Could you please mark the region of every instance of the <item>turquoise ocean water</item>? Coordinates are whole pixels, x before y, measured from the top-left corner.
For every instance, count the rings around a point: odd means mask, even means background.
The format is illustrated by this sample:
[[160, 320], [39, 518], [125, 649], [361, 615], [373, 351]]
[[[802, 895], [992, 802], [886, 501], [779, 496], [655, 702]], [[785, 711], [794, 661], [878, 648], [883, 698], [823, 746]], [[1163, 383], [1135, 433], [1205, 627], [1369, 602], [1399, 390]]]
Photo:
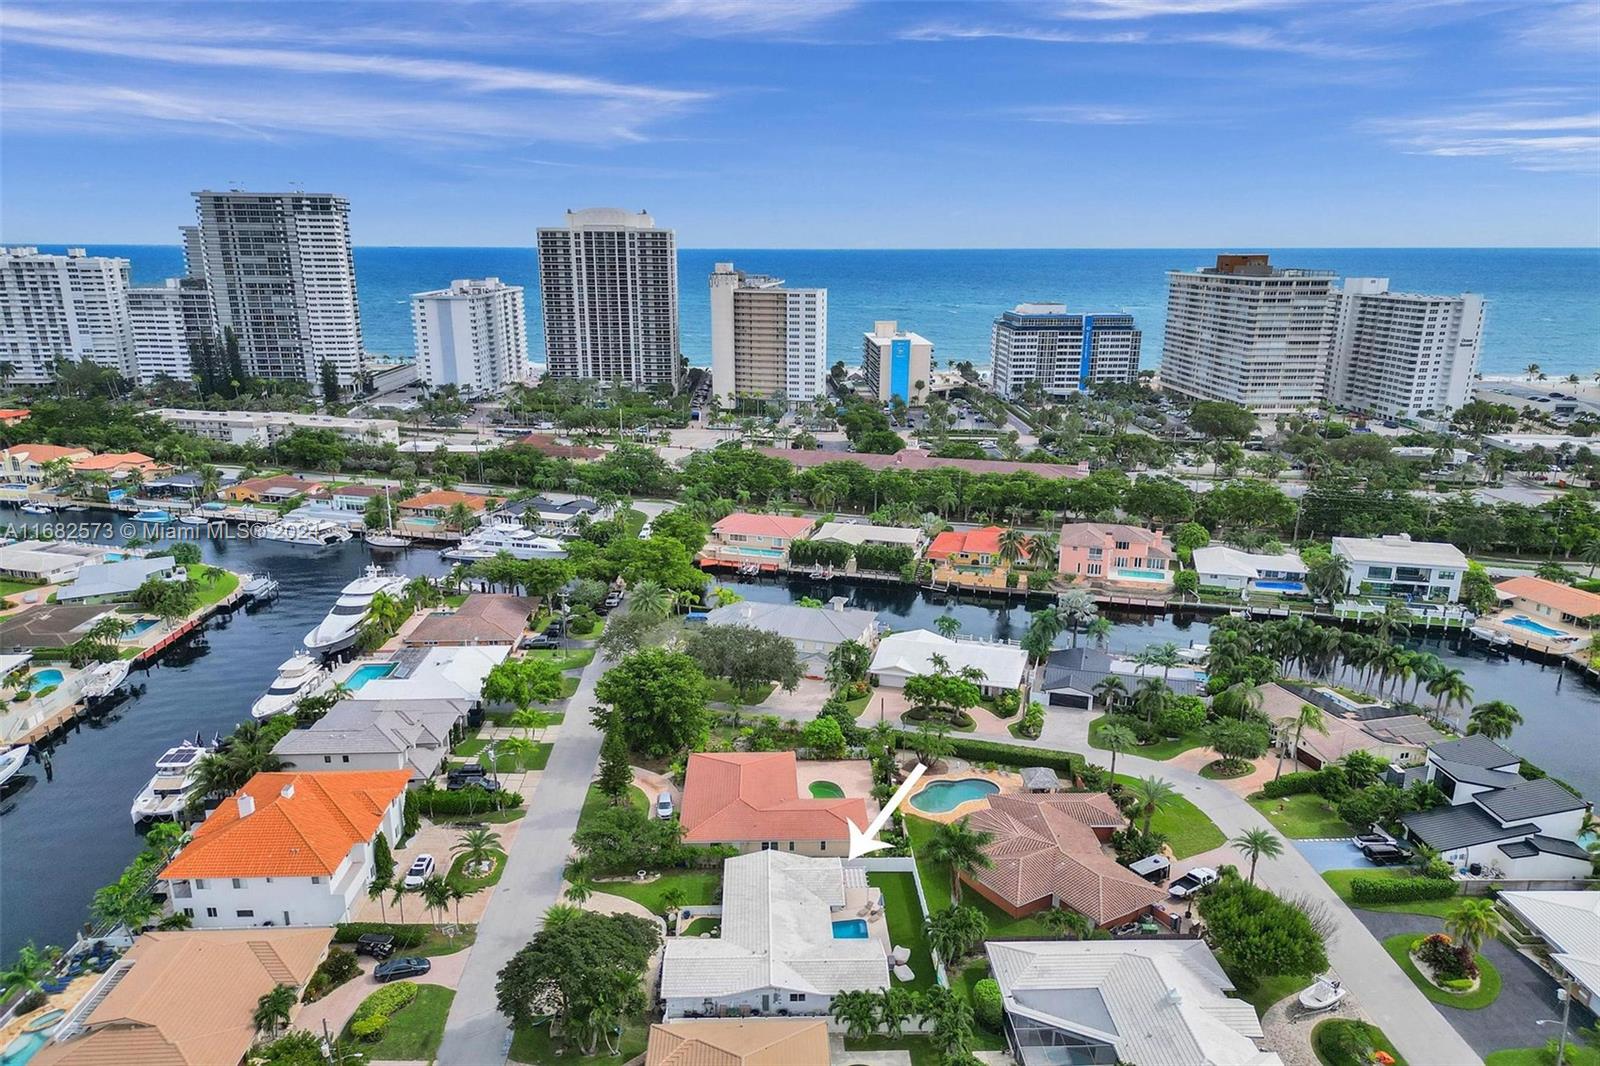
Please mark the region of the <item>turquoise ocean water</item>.
[[[893, 319], [933, 340], [936, 358], [988, 362], [990, 324], [996, 315], [1022, 301], [1060, 301], [1075, 311], [1131, 313], [1143, 331], [1143, 366], [1159, 365], [1165, 304], [1165, 270], [1191, 268], [1213, 261], [1216, 249], [826, 250], [684, 249], [679, 252], [681, 344], [692, 364], [709, 363], [709, 307], [706, 280], [715, 261], [732, 260], [740, 269], [783, 277], [795, 285], [829, 288], [829, 359], [858, 362], [862, 335], [876, 319]], [[1388, 276], [1394, 289], [1435, 293], [1478, 292], [1487, 302], [1482, 372], [1509, 375], [1536, 361], [1551, 376], [1600, 371], [1600, 249], [1270, 249], [1275, 265], [1334, 270], [1342, 276]], [[530, 352], [541, 359], [536, 256], [530, 248], [362, 247], [355, 254], [365, 345], [370, 351], [409, 356], [413, 350], [408, 295], [444, 285], [456, 278], [495, 276], [526, 287]], [[182, 271], [178, 246], [90, 245], [90, 252], [128, 257], [136, 284], [152, 284]]]

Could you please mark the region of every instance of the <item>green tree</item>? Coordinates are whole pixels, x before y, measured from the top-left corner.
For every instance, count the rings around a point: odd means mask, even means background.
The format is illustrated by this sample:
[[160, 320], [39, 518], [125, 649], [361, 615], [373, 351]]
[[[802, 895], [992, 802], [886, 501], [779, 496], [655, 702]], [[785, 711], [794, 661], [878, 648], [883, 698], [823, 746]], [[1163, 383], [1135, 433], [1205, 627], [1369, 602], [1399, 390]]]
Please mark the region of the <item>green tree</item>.
[[[556, 1026], [563, 1032], [581, 1033], [581, 1023], [604, 1005], [609, 1016], [626, 1016], [646, 1007], [641, 978], [646, 965], [662, 942], [657, 922], [630, 915], [607, 915], [581, 911], [553, 925], [547, 924], [499, 971], [496, 989], [498, 1009], [518, 1026], [532, 1026], [538, 1018], [554, 1013]], [[613, 1052], [612, 1033], [590, 1030], [585, 1053], [591, 1053], [602, 1037]]]
[[733, 686], [740, 701], [747, 702], [766, 683], [776, 683], [789, 693], [796, 689], [802, 675], [801, 663], [793, 640], [780, 634], [741, 625], [703, 625], [692, 631], [683, 645], [685, 652], [695, 659], [707, 676], [724, 678]]
[[1450, 912], [1446, 919], [1446, 927], [1455, 941], [1470, 949], [1474, 954], [1478, 953], [1484, 941], [1496, 937], [1502, 925], [1502, 918], [1494, 900], [1483, 897], [1461, 899]]
[[486, 702], [511, 706], [520, 710], [542, 703], [550, 703], [560, 698], [564, 679], [560, 667], [551, 659], [507, 658], [492, 668], [486, 676], [480, 692]]
[[666, 619], [672, 612], [675, 602], [670, 590], [660, 583], [652, 580], [643, 580], [634, 585], [629, 593], [629, 612], [658, 620]]
[[946, 613], [935, 619], [935, 627], [939, 634], [947, 638], [954, 638], [956, 634], [960, 632], [962, 625], [960, 621], [951, 614]]
[[967, 825], [967, 819], [963, 819], [938, 825], [927, 846], [927, 856], [933, 861], [948, 864], [950, 868], [952, 898], [959, 901], [962, 896], [959, 876], [990, 867], [993, 863], [983, 849], [993, 840], [993, 835], [985, 830], [976, 830]]
[[830, 1005], [831, 1016], [838, 1022], [846, 1027], [846, 1035], [856, 1039], [863, 1038], [876, 1031], [878, 1024], [878, 1000], [873, 992], [861, 990], [851, 990], [835, 994]]
[[613, 708], [615, 725], [630, 750], [656, 759], [696, 749], [709, 730], [709, 716], [706, 709], [707, 681], [694, 659], [684, 653], [649, 647], [631, 655], [606, 672], [596, 687], [596, 697]]
[[1249, 859], [1250, 864], [1248, 880], [1253, 885], [1258, 860], [1262, 857], [1275, 858], [1282, 854], [1283, 844], [1281, 839], [1267, 830], [1258, 828], [1248, 830], [1230, 841], [1233, 846]]
[[298, 1000], [295, 988], [289, 985], [281, 983], [259, 997], [252, 1018], [255, 1029], [259, 1032], [271, 1036], [276, 1034], [279, 1029], [287, 1026]]
[[933, 913], [925, 922], [925, 936], [930, 946], [947, 965], [954, 963], [983, 943], [988, 931], [988, 920], [977, 907], [957, 905]]
[[337, 405], [340, 400], [341, 392], [337, 370], [329, 361], [325, 360], [320, 365], [320, 384], [324, 402], [329, 407]]
[[1117, 754], [1130, 750], [1137, 745], [1137, 738], [1131, 729], [1115, 722], [1111, 722], [1099, 728], [1098, 737], [1100, 746], [1111, 753], [1110, 776], [1115, 779]]
[[1135, 781], [1131, 789], [1139, 803], [1139, 813], [1143, 822], [1142, 832], [1149, 836], [1153, 817], [1163, 806], [1168, 804], [1178, 796], [1175, 788], [1165, 780], [1154, 776], [1150, 776]]
[[627, 748], [620, 730], [612, 727], [608, 723], [601, 749], [601, 759], [597, 779], [597, 787], [616, 804], [624, 803], [632, 785], [633, 775]]
[[[1302, 734], [1308, 729], [1326, 736], [1328, 732], [1324, 715], [1320, 708], [1308, 703], [1302, 703], [1298, 715], [1287, 719], [1293, 731], [1294, 738], [1291, 750], [1297, 761]], [[1283, 759], [1281, 753], [1274, 777], [1275, 781], [1281, 775]]]
[[491, 866], [494, 861], [505, 854], [498, 835], [495, 831], [486, 827], [466, 829], [451, 847], [452, 853], [458, 855], [463, 862], [463, 873], [472, 876], [470, 872], [473, 868]]
[[1474, 706], [1469, 719], [1468, 733], [1482, 735], [1496, 741], [1508, 738], [1516, 728], [1523, 724], [1524, 719], [1516, 708], [1507, 702], [1498, 699]]
[[0, 998], [7, 998], [20, 991], [27, 995], [43, 994], [42, 982], [48, 977], [61, 953], [59, 948], [48, 946], [41, 950], [30, 940], [19, 949], [18, 954], [11, 967], [4, 971], [0, 971]]

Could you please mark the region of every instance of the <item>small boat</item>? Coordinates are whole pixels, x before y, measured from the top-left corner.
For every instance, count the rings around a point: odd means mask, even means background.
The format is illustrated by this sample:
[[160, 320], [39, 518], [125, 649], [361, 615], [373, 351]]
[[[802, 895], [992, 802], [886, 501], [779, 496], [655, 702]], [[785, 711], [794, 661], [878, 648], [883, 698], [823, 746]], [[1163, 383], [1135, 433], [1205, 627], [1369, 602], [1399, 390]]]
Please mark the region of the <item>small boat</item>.
[[279, 582], [268, 573], [260, 574], [245, 574], [242, 579], [242, 593], [246, 598], [257, 601], [263, 601], [275, 598], [279, 590]]
[[365, 541], [370, 547], [385, 549], [400, 549], [409, 547], [411, 543], [407, 538], [389, 533], [374, 532], [365, 535]]
[[1468, 630], [1473, 637], [1495, 646], [1503, 646], [1510, 644], [1510, 637], [1502, 632], [1482, 626], [1473, 626]]
[[1180, 660], [1189, 663], [1202, 663], [1208, 658], [1210, 651], [1210, 644], [1196, 644], [1185, 648], [1178, 649], [1177, 655]]
[[204, 526], [209, 525], [210, 519], [203, 515], [192, 512], [183, 515], [178, 518], [178, 522], [185, 525], [198, 526]]
[[291, 710], [298, 699], [314, 695], [332, 682], [332, 676], [317, 659], [305, 654], [296, 654], [280, 665], [278, 675], [265, 693], [251, 707], [251, 717], [260, 720]]
[[25, 762], [31, 750], [29, 745], [23, 744], [0, 751], [0, 787], [8, 782], [21, 768]]
[[194, 741], [185, 740], [158, 757], [155, 773], [134, 801], [130, 809], [130, 816], [135, 825], [148, 821], [176, 817], [183, 813], [189, 796], [196, 786], [195, 773], [203, 757], [211, 752], [212, 748], [201, 744], [198, 735]]
[[330, 522], [297, 522], [286, 521], [256, 527], [251, 535], [251, 539], [280, 541], [286, 543], [310, 546], [325, 547], [352, 539], [352, 535], [348, 529]]
[[398, 597], [404, 588], [407, 578], [376, 566], [367, 566], [362, 576], [347, 584], [342, 590], [334, 606], [322, 622], [305, 636], [303, 643], [308, 652], [321, 655], [333, 655], [353, 645], [359, 636], [373, 599], [379, 592]]
[[121, 658], [97, 664], [86, 673], [82, 691], [85, 697], [91, 700], [103, 699], [115, 691], [127, 677], [130, 666], [130, 662]]
[[148, 524], [167, 524], [174, 521], [174, 516], [169, 512], [160, 508], [146, 508], [138, 511], [133, 515], [133, 520]]
[[1343, 987], [1341, 981], [1328, 975], [1323, 975], [1318, 977], [1314, 984], [1301, 992], [1298, 997], [1301, 1007], [1310, 1012], [1320, 1012], [1332, 1009], [1348, 995], [1348, 990]]
[[20, 509], [22, 513], [38, 515], [47, 515], [53, 513], [51, 508], [41, 504], [31, 502], [22, 505]]
[[84, 504], [72, 503], [62, 507], [63, 511], [76, 513], [87, 512], [90, 508]]

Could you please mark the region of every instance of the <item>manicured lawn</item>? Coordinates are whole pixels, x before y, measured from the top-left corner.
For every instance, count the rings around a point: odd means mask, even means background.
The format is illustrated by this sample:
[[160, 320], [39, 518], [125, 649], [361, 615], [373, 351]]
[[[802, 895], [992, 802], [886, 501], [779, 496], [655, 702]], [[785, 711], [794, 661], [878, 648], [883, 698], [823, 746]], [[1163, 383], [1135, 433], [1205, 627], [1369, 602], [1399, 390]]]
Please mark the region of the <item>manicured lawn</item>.
[[40, 586], [31, 583], [11, 580], [0, 580], [0, 597], [8, 596], [36, 589]]
[[480, 736], [474, 736], [466, 739], [457, 744], [452, 750], [452, 755], [459, 756], [470, 760], [484, 751], [487, 746], [488, 741]]
[[1409, 946], [1421, 933], [1404, 933], [1384, 939], [1384, 948], [1423, 994], [1435, 1003], [1461, 1009], [1481, 1009], [1493, 1002], [1500, 992], [1501, 982], [1498, 972], [1489, 961], [1481, 955], [1475, 956], [1480, 972], [1480, 985], [1474, 992], [1460, 994], [1448, 992], [1433, 985], [1418, 969], [1409, 956]]
[[453, 608], [459, 608], [464, 604], [468, 596], [467, 592], [444, 596], [443, 605]]
[[915, 1036], [904, 1036], [895, 1040], [881, 1034], [860, 1039], [846, 1037], [846, 1051], [905, 1051], [909, 1053], [911, 1066], [939, 1066], [944, 1061], [940, 1055], [930, 1044], [927, 1037]]
[[692, 920], [679, 935], [687, 937], [697, 937], [703, 934], [717, 935], [720, 931], [720, 919], [710, 916], [704, 916]]
[[1410, 913], [1445, 918], [1459, 904], [1459, 897], [1437, 900], [1426, 900], [1384, 904], [1355, 904], [1351, 897], [1351, 883], [1356, 876], [1381, 877], [1400, 877], [1413, 876], [1412, 871], [1392, 868], [1368, 868], [1326, 871], [1321, 875], [1342, 901], [1353, 908], [1400, 913]]
[[237, 589], [239, 582], [238, 576], [231, 572], [224, 572], [223, 576], [214, 581], [209, 580], [204, 576], [209, 564], [199, 563], [186, 565], [189, 581], [198, 595], [197, 604], [201, 609], [214, 605], [233, 593]]
[[[925, 857], [926, 846], [937, 828], [937, 823], [915, 816], [908, 816], [906, 822], [930, 911], [939, 912], [953, 905], [950, 893], [951, 877], [949, 865]], [[962, 898], [962, 904], [975, 907], [984, 914], [989, 924], [988, 940], [1010, 937], [1049, 937], [1054, 935], [1037, 917], [1013, 918], [975, 893], [967, 893]]]
[[517, 1028], [514, 1033], [509, 1054], [511, 1061], [547, 1066], [551, 1064], [570, 1064], [574, 1066], [619, 1066], [643, 1055], [648, 1041], [649, 1021], [643, 1014], [627, 1018], [619, 1039], [620, 1054], [614, 1055], [606, 1054], [603, 1041], [598, 1046], [601, 1053], [591, 1057], [580, 1055], [575, 1045], [569, 1045], [563, 1038], [551, 1039], [549, 1024], [528, 1028]]
[[816, 781], [809, 785], [810, 795], [814, 798], [828, 799], [835, 798], [843, 798], [845, 794], [842, 788], [834, 782], [828, 781]]
[[[488, 749], [485, 742], [477, 740], [478, 748], [465, 761], [477, 761], [484, 764], [495, 773], [509, 773], [527, 771], [543, 770], [546, 766], [554, 743], [546, 742], [536, 743], [531, 751], [523, 754], [513, 760], [508, 753], [496, 752], [492, 757], [487, 754]], [[473, 742], [469, 741], [458, 747], [457, 754], [466, 754], [458, 749]]]
[[496, 811], [492, 810], [473, 814], [424, 816], [435, 825], [455, 825], [475, 823], [502, 824], [519, 820], [527, 814], [526, 807]]
[[[708, 701], [717, 703], [732, 704], [741, 702], [732, 684], [721, 678], [711, 678], [709, 682]], [[750, 699], [743, 701], [744, 706], [754, 706], [763, 702], [769, 697], [776, 686], [774, 682], [767, 682], [754, 688]]]
[[846, 701], [846, 706], [854, 717], [859, 718], [875, 695], [875, 691], [870, 691], [865, 695], [854, 698]]
[[1278, 799], [1252, 798], [1248, 801], [1286, 837], [1300, 839], [1311, 839], [1349, 836], [1352, 831], [1325, 799], [1314, 793], [1304, 793]]
[[[1165, 739], [1149, 745], [1137, 745], [1129, 749], [1127, 753], [1154, 760], [1166, 760], [1192, 748], [1204, 746], [1207, 742], [1206, 736], [1198, 731], [1175, 738]], [[1103, 715], [1091, 721], [1089, 728], [1089, 745], [1099, 750], [1108, 750], [1100, 740], [1099, 732], [1110, 716]]]
[[591, 648], [564, 651], [557, 649], [537, 649], [525, 653], [525, 657], [536, 660], [545, 660], [553, 662], [563, 671], [580, 669], [588, 665], [595, 657], [595, 650]]
[[[611, 799], [595, 785], [591, 785], [586, 795], [584, 803], [580, 811], [579, 829], [598, 812], [611, 804]], [[649, 813], [650, 801], [640, 789], [635, 786], [629, 788], [629, 802], [642, 812]]]
[[468, 877], [465, 872], [466, 855], [458, 855], [452, 863], [446, 877], [447, 882], [458, 885], [465, 891], [472, 893], [497, 884], [503, 874], [506, 859], [503, 855], [495, 857], [493, 866], [489, 873], [478, 877]]
[[883, 895], [890, 935], [894, 945], [911, 948], [911, 956], [908, 963], [915, 976], [910, 983], [895, 982], [914, 991], [932, 987], [937, 983], [930, 949], [924, 936], [922, 911], [916, 893], [913, 875], [909, 873], [883, 872], [869, 872], [868, 878], [869, 885], [880, 889]]
[[[1182, 859], [1221, 846], [1225, 841], [1225, 836], [1197, 806], [1179, 794], [1168, 801], [1154, 814], [1150, 829], [1166, 836], [1175, 858]], [[1116, 779], [1129, 787], [1135, 783], [1135, 778], [1119, 774]]]
[[580, 683], [580, 678], [576, 676], [564, 675], [562, 678], [560, 694], [558, 699], [567, 699], [574, 695]]
[[[1553, 1058], [1547, 1057], [1544, 1048], [1526, 1048], [1504, 1049], [1489, 1053], [1484, 1060], [1486, 1066], [1553, 1066]], [[1569, 1034], [1569, 1049], [1564, 1061], [1569, 1066], [1600, 1066], [1600, 1048], [1586, 1045]]]
[[1286, 997], [1310, 986], [1316, 979], [1314, 975], [1275, 975], [1260, 980], [1249, 994], [1242, 994], [1238, 997], [1253, 1006], [1259, 1015], [1264, 1015], [1269, 1008]]
[[668, 870], [654, 881], [643, 883], [632, 881], [592, 881], [594, 891], [612, 894], [634, 900], [659, 915], [665, 915], [667, 909], [662, 899], [669, 888], [676, 888], [682, 895], [684, 905], [715, 904], [721, 885], [721, 870]]
[[[975, 985], [980, 981], [991, 976], [990, 967], [981, 957], [970, 961], [958, 972], [949, 973], [951, 991], [971, 1004], [975, 1001]], [[979, 1050], [1005, 1050], [1007, 1046], [1004, 1035], [1000, 1032], [988, 1030], [975, 1021], [972, 1030], [974, 1047]]]
[[391, 1017], [389, 1026], [380, 1040], [371, 1044], [348, 1037], [348, 1026], [341, 1038], [360, 1050], [368, 1061], [400, 1060], [430, 1062], [436, 1054], [442, 1039], [446, 1017], [455, 994], [454, 990], [431, 984], [418, 984], [416, 999]]
[[1385, 1052], [1392, 1057], [1396, 1066], [1406, 1066], [1406, 1062], [1381, 1030], [1371, 1024], [1350, 1019], [1335, 1018], [1319, 1022], [1312, 1031], [1312, 1046], [1318, 1060], [1324, 1066], [1368, 1066], [1370, 1060], [1356, 1057], [1344, 1052], [1340, 1046], [1341, 1037], [1352, 1032], [1358, 1035], [1364, 1047]]

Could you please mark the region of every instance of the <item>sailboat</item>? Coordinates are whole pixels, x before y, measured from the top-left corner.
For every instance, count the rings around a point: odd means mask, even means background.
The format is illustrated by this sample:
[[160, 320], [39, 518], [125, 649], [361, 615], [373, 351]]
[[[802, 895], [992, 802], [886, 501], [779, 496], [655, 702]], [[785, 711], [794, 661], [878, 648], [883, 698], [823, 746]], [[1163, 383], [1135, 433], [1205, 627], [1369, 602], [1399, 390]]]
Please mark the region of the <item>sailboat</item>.
[[399, 549], [409, 547], [411, 541], [394, 533], [388, 485], [384, 485], [385, 527], [382, 531], [367, 532], [365, 540], [370, 547], [385, 549]]

